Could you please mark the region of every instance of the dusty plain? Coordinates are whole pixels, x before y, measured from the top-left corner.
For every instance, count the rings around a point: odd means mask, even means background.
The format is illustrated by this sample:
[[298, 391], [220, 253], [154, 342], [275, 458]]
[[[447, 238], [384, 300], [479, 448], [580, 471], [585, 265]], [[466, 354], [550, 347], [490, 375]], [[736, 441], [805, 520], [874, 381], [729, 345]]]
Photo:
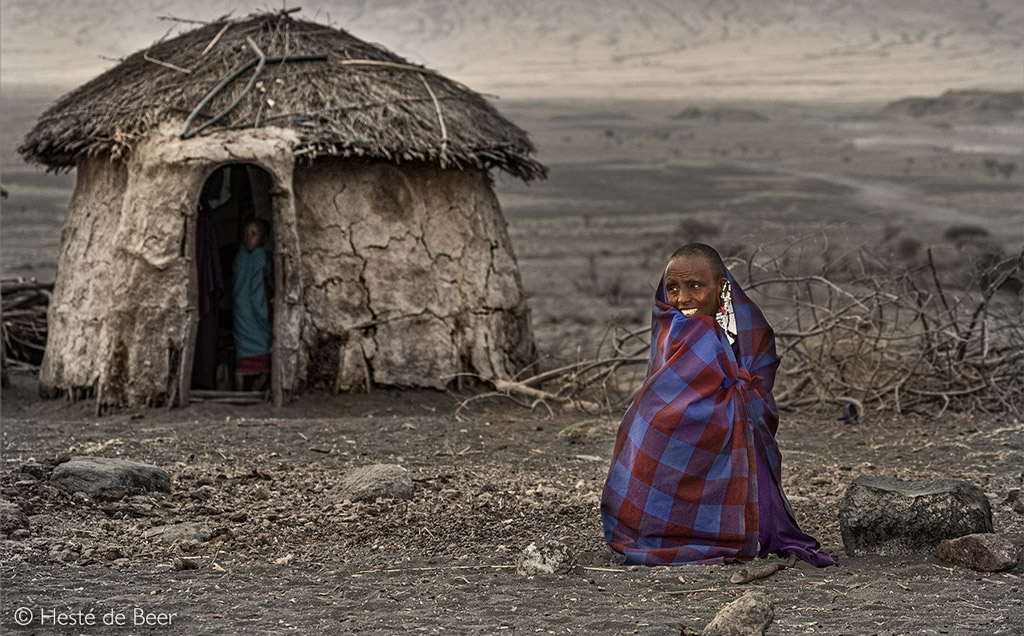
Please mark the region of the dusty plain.
[[[30, 537], [3, 541], [3, 631], [30, 634], [496, 633], [675, 634], [682, 622], [699, 629], [743, 590], [727, 582], [735, 567], [623, 568], [612, 564], [602, 539], [598, 504], [619, 412], [587, 414], [524, 409], [501, 399], [459, 406], [465, 395], [384, 389], [368, 395], [306, 396], [280, 409], [210, 404], [94, 417], [90, 405], [37, 400], [33, 377], [16, 373], [3, 393], [2, 494], [29, 513]], [[1024, 244], [1021, 200], [1022, 122], [879, 118], [880, 104], [711, 103], [579, 100], [498, 103], [503, 113], [530, 131], [552, 173], [546, 182], [525, 185], [495, 176], [528, 295], [542, 368], [593, 355], [608, 329], [643, 327], [663, 260], [679, 243], [702, 239], [735, 256], [757, 248], [796, 251], [795, 266], [815, 273], [826, 259], [866, 246], [913, 264], [929, 245], [946, 273], [967, 267], [971, 256], [945, 237], [951, 226], [981, 227], [1008, 254]], [[1024, 516], [1012, 510], [1013, 494], [1024, 486], [1024, 425], [1017, 416], [976, 416], [969, 413], [878, 415], [854, 426], [838, 423], [834, 404], [784, 415], [779, 434], [786, 488], [803, 527], [840, 558], [840, 566], [819, 570], [803, 565], [747, 586], [766, 592], [777, 606], [770, 634], [1016, 634], [1024, 631], [1023, 568], [987, 574], [951, 566], [929, 556], [851, 558], [843, 554], [836, 509], [845, 487], [859, 475], [962, 478], [983, 488], [991, 501], [996, 531], [1024, 545]], [[5, 97], [3, 127], [3, 274], [52, 279], [54, 254], [73, 178], [47, 175], [19, 164], [12, 150], [39, 105]], [[126, 458], [160, 465], [172, 474], [173, 494], [73, 498], [18, 470], [31, 459], [47, 467], [74, 453]], [[326, 494], [346, 470], [373, 462], [396, 462], [408, 467], [418, 491], [409, 503], [335, 504]], [[572, 574], [522, 577], [513, 568], [520, 550], [543, 537], [560, 538], [578, 554], [580, 567]], [[15, 625], [13, 612], [19, 609], [127, 614], [126, 627]], [[214, 536], [206, 542], [166, 545], [141, 536], [149, 527], [185, 521], [204, 522]], [[131, 626], [135, 610], [176, 615], [165, 625]], [[766, 314], [775, 322], [786, 321], [785, 299], [765, 299]], [[175, 569], [175, 559], [193, 558], [197, 569]], [[585, 422], [586, 435], [558, 435]]]

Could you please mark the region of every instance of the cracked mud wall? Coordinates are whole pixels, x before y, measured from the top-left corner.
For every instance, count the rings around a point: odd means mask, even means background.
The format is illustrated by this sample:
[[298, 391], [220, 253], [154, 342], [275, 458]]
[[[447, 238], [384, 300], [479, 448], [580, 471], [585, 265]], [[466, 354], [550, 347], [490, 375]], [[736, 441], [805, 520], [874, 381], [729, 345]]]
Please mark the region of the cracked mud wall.
[[[140, 143], [126, 161], [112, 161], [107, 157], [90, 158], [79, 163], [76, 189], [62, 234], [54, 292], [51, 301], [48, 342], [39, 387], [44, 395], [95, 393], [99, 405], [135, 406], [174, 403], [187, 391], [197, 319], [194, 265], [194, 222], [199, 192], [214, 168], [229, 163], [253, 163], [275, 176], [275, 183], [290, 184], [295, 136], [287, 130], [261, 129], [243, 134], [218, 134], [182, 141], [177, 136], [181, 124], [168, 124]], [[291, 192], [285, 185], [272, 192], [283, 230], [275, 236], [281, 265], [277, 283], [291, 289], [302, 288], [294, 261], [297, 253]], [[280, 321], [294, 332], [275, 339], [275, 347], [282, 348], [282, 360], [296, 351], [300, 320], [296, 313], [297, 305], [283, 300], [277, 310]], [[280, 366], [293, 372], [295, 364]]]
[[61, 233], [54, 287], [48, 311], [48, 338], [39, 376], [40, 394], [53, 398], [66, 391], [74, 395], [89, 395], [95, 390], [99, 376], [102, 357], [100, 336], [109, 300], [109, 270], [113, 252], [112, 238], [115, 234], [128, 178], [126, 166], [104, 155], [78, 162], [75, 188]]
[[534, 351], [520, 278], [503, 217], [486, 172], [479, 170], [447, 170], [425, 163], [390, 164], [381, 162], [331, 158], [296, 167], [294, 184], [304, 287], [302, 298], [306, 319], [301, 338], [305, 354], [298, 357], [306, 383], [333, 391], [358, 389], [371, 385], [446, 387], [459, 372], [506, 379], [532, 359]]

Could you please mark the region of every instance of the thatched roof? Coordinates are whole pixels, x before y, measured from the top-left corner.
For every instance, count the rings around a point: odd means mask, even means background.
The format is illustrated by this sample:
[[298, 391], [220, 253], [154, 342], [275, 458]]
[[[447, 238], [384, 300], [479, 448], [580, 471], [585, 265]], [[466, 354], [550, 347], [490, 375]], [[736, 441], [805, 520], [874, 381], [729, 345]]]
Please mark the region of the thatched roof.
[[[186, 119], [216, 87], [246, 64], [253, 64], [233, 79], [200, 110], [191, 125], [189, 135], [240, 99], [223, 117], [200, 132], [270, 126], [292, 128], [302, 139], [296, 154], [309, 158], [325, 155], [374, 157], [393, 161], [424, 160], [447, 166], [497, 167], [525, 180], [545, 176], [546, 169], [530, 156], [535, 150], [525, 132], [500, 115], [481, 95], [428, 69], [414, 65], [382, 47], [361, 41], [343, 30], [291, 17], [283, 12], [252, 15], [239, 21], [223, 18], [169, 40], [157, 42], [65, 96], [43, 114], [18, 151], [27, 159], [58, 169], [73, 167], [78, 158], [104, 153], [127, 155], [136, 141], [164, 121]], [[258, 58], [254, 43], [267, 59], [253, 82]]]

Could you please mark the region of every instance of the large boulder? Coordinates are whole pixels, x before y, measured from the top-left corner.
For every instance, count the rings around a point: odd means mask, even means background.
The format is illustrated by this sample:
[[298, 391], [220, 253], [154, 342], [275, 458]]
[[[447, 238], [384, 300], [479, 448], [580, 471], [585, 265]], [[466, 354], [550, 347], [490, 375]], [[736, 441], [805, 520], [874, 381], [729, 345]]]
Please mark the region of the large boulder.
[[341, 481], [331, 490], [330, 497], [337, 501], [373, 501], [379, 498], [404, 499], [408, 500], [414, 497], [414, 484], [406, 469], [402, 466], [391, 464], [375, 464], [353, 470], [342, 477]]
[[765, 594], [755, 591], [749, 591], [739, 598], [723, 607], [702, 632], [702, 636], [762, 636], [774, 618], [774, 604]]
[[148, 491], [171, 492], [171, 480], [167, 472], [157, 466], [125, 460], [99, 457], [77, 456], [57, 466], [51, 475], [50, 483], [66, 491], [92, 493], [104, 488], [119, 487], [139, 488]]
[[933, 553], [936, 557], [946, 562], [980, 571], [994, 572], [1013, 568], [1019, 561], [1019, 553], [1015, 545], [1008, 539], [1002, 535], [990, 533], [978, 533], [940, 542]]
[[846, 490], [839, 508], [841, 532], [847, 555], [854, 556], [870, 553], [884, 555], [930, 554], [942, 540], [974, 533], [991, 533], [993, 529], [991, 509], [987, 497], [980, 489], [964, 481], [943, 479], [916, 480], [910, 481], [881, 477], [862, 477], [855, 480]]

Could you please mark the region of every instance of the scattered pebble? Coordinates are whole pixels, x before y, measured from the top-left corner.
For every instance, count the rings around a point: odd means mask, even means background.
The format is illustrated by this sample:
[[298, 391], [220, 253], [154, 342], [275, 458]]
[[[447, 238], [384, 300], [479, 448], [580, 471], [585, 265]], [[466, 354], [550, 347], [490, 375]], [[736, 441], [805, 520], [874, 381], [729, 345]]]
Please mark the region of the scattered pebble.
[[573, 570], [576, 565], [576, 558], [567, 545], [557, 540], [551, 539], [546, 539], [539, 542], [532, 542], [522, 551], [517, 561], [516, 570], [520, 575], [530, 576], [541, 574], [565, 574]]
[[726, 605], [703, 630], [702, 636], [759, 636], [763, 635], [774, 618], [774, 605], [770, 598], [763, 593], [755, 591], [749, 591], [740, 598]]
[[949, 540], [944, 540], [936, 547], [934, 555], [943, 561], [978, 571], [991, 572], [1002, 571], [1015, 567], [1021, 558], [1015, 545], [1008, 539], [1000, 534], [990, 533], [976, 533]]
[[413, 481], [404, 467], [394, 464], [373, 464], [352, 471], [343, 476], [339, 483], [330, 491], [329, 496], [333, 501], [375, 501], [377, 498], [407, 500], [414, 498], [415, 488]]
[[42, 464], [37, 462], [26, 462], [20, 467], [20, 472], [24, 473], [41, 480], [44, 475], [44, 468]]
[[204, 542], [215, 536], [214, 531], [204, 524], [197, 522], [185, 522], [169, 525], [163, 525], [151, 528], [142, 533], [143, 538], [153, 538], [165, 543], [171, 543], [178, 541], [194, 540], [200, 542]]
[[17, 531], [22, 530], [27, 531], [28, 527], [28, 522], [27, 517], [21, 507], [14, 503], [9, 501], [4, 500], [0, 502], [0, 533], [13, 536]]

